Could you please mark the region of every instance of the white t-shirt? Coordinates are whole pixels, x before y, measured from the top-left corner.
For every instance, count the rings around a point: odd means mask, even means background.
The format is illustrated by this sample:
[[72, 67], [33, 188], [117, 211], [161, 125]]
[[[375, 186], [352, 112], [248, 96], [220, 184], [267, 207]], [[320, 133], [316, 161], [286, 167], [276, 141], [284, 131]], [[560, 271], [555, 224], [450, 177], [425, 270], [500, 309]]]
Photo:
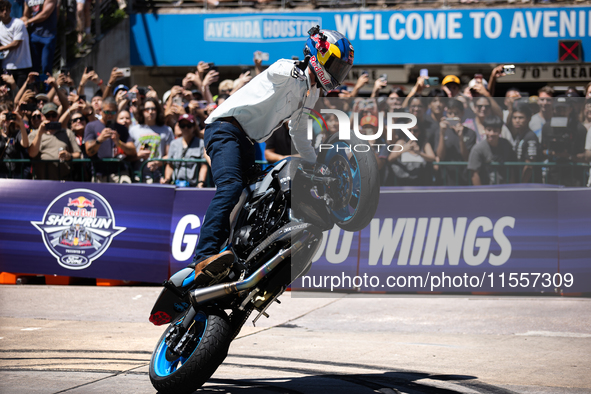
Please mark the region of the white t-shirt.
[[310, 79], [308, 70], [303, 73], [299, 72], [293, 60], [280, 59], [231, 96], [212, 112], [204, 123], [211, 124], [219, 118], [228, 117], [234, 117], [240, 124], [249, 137], [258, 142], [262, 142], [269, 138], [273, 131], [281, 126], [285, 121], [290, 120], [289, 127], [289, 132], [295, 147], [303, 159], [312, 163], [316, 161], [316, 154], [311, 143], [307, 138], [307, 120], [310, 112], [310, 108], [314, 108], [320, 92], [315, 85], [310, 88]]
[[32, 67], [31, 55], [30, 54], [29, 35], [22, 20], [14, 18], [6, 25], [0, 21], [0, 44], [3, 46], [7, 45], [15, 41], [22, 41], [19, 47], [8, 50], [8, 53], [3, 61], [4, 68], [8, 70], [23, 69]]

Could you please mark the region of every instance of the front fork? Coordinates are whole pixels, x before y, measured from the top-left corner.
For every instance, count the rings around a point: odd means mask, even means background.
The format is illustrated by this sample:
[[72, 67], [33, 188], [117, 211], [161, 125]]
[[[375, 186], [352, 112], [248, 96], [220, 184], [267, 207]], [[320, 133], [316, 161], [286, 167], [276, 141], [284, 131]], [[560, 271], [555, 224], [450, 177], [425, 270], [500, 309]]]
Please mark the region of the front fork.
[[193, 324], [200, 324], [200, 322], [194, 319], [197, 315], [197, 312], [192, 305], [183, 317], [173, 325], [166, 336], [165, 341], [168, 349], [166, 355], [167, 361], [174, 361], [180, 357], [189, 358], [193, 348], [192, 346], [193, 342], [200, 340], [198, 336], [201, 330], [195, 330], [191, 333], [190, 329]]

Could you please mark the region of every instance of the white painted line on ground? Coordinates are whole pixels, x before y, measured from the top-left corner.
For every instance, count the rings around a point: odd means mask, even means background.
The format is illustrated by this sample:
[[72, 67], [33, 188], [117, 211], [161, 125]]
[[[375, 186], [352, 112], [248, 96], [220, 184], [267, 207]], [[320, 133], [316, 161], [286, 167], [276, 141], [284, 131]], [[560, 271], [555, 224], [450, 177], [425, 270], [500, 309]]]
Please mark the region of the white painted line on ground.
[[26, 328], [20, 330], [22, 331], [30, 331], [39, 330], [42, 328], [38, 327], [34, 327], [30, 328]]
[[515, 336], [532, 336], [555, 337], [566, 337], [583, 338], [587, 338], [591, 337], [591, 334], [581, 333], [563, 332], [541, 331], [528, 331], [524, 333], [516, 333]]
[[142, 297], [142, 295], [138, 295], [134, 297], [133, 296], [132, 300], [136, 300]]

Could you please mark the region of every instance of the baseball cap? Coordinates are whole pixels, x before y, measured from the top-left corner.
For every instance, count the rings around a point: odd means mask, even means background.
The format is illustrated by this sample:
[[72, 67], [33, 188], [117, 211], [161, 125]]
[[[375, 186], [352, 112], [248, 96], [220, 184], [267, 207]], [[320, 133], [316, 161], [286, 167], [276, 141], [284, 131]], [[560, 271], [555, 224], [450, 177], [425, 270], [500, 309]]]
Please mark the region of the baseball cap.
[[453, 75], [448, 75], [446, 76], [445, 76], [442, 82], [442, 86], [443, 86], [449, 83], [455, 83], [459, 85], [461, 84], [460, 81], [460, 80], [457, 76]]
[[120, 84], [114, 89], [113, 94], [115, 96], [119, 90], [124, 89], [122, 90], [128, 91], [129, 89], [126, 85], [122, 84]]
[[195, 124], [195, 120], [193, 116], [190, 114], [184, 114], [179, 117], [178, 122], [185, 121], [187, 121], [193, 124]]
[[360, 126], [362, 126], [369, 125], [374, 127], [378, 127], [378, 120], [376, 116], [369, 114], [361, 118], [360, 122]]
[[233, 90], [234, 82], [233, 80], [227, 79], [228, 80], [223, 80], [223, 81], [219, 83], [218, 88], [219, 91], [231, 91]]
[[566, 107], [570, 106], [571, 102], [570, 98], [564, 95], [560, 95], [554, 99], [554, 107]]
[[48, 102], [49, 100], [48, 96], [45, 94], [41, 93], [39, 94], [38, 94], [34, 97], [38, 100], [43, 100]]
[[166, 91], [163, 95], [162, 99], [162, 103], [163, 105], [167, 102], [169, 97], [171, 93], [171, 90]]
[[56, 112], [57, 114], [58, 106], [53, 103], [46, 103], [42, 108], [42, 114], [45, 115], [50, 112]]

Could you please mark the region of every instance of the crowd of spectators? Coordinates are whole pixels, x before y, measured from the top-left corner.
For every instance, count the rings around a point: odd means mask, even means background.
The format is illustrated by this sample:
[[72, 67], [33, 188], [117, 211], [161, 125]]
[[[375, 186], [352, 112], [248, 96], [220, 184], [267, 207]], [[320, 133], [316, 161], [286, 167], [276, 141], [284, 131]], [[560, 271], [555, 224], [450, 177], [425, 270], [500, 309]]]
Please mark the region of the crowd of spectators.
[[[210, 63], [200, 62], [195, 71], [188, 73], [182, 80], [161, 96], [151, 87], [126, 86], [123, 82], [125, 69], [113, 68], [107, 83], [103, 83], [95, 71], [87, 68], [76, 85], [69, 72], [61, 72], [42, 81], [38, 79], [39, 73], [32, 71], [26, 75], [23, 84], [19, 88], [14, 75], [5, 74], [0, 77], [4, 83], [0, 88], [0, 127], [2, 131], [0, 139], [0, 177], [51, 180], [65, 180], [119, 183], [136, 182], [174, 184], [178, 186], [199, 187], [213, 186], [208, 180], [208, 159], [203, 142], [204, 122], [208, 115], [231, 94], [251, 80], [250, 70], [245, 72], [236, 80], [223, 80], [218, 85], [219, 73]], [[82, 94], [90, 83], [97, 89], [91, 98]], [[261, 60], [256, 60], [253, 74], [262, 72]], [[210, 88], [214, 83], [220, 92], [214, 96]], [[261, 150], [259, 159], [263, 159]]]
[[[360, 132], [369, 135], [382, 134], [373, 144], [383, 186], [473, 185], [534, 182], [578, 186], [584, 186], [589, 178], [588, 167], [576, 164], [591, 162], [591, 83], [587, 84], [582, 93], [571, 87], [564, 94], [558, 94], [548, 85], [529, 96], [515, 88], [508, 88], [504, 98], [493, 98], [496, 80], [504, 75], [503, 65], [493, 70], [488, 81], [478, 74], [464, 86], [456, 75], [445, 76], [440, 85], [428, 86], [428, 76], [418, 76], [416, 83], [406, 96], [400, 88], [389, 88], [386, 78], [380, 78], [375, 81], [370, 98], [356, 97], [360, 89], [368, 83], [368, 74], [362, 74], [353, 88], [341, 87], [328, 93], [329, 97], [319, 101], [319, 108], [337, 108], [350, 114], [358, 113]], [[379, 133], [380, 127], [387, 124], [386, 116], [387, 112], [409, 113], [416, 116], [417, 124], [409, 130], [416, 140], [399, 131], [388, 137], [385, 128]], [[330, 115], [326, 117], [327, 130], [320, 130], [315, 142], [318, 148], [339, 130], [336, 116]]]
[[[162, 95], [150, 86], [125, 86], [124, 69], [114, 67], [105, 85], [94, 70], [86, 69], [77, 85], [66, 71], [39, 81], [37, 72], [29, 71], [20, 87], [16, 75], [3, 74], [0, 89], [0, 177], [121, 183], [137, 182], [171, 184], [181, 187], [212, 187], [208, 170], [208, 158], [203, 141], [204, 122], [210, 113], [227, 98], [263, 71], [261, 56], [256, 56], [254, 69], [245, 70], [235, 79], [219, 80], [220, 74], [211, 63], [199, 62], [196, 68]], [[488, 81], [478, 76], [463, 87], [458, 76], [449, 75], [432, 86], [433, 80], [421, 75], [407, 95], [400, 87], [392, 87], [383, 77], [376, 80], [368, 97], [360, 97], [369, 81], [369, 75], [362, 72], [355, 85], [338, 87], [319, 100], [317, 108], [337, 108], [350, 113], [357, 113], [358, 130], [368, 136], [375, 135], [380, 127], [387, 124], [386, 113], [391, 112], [413, 114], [419, 122], [409, 130], [416, 140], [401, 132], [373, 140], [382, 185], [471, 185], [524, 182], [583, 185], [588, 167], [527, 164], [532, 163], [589, 163], [591, 157], [591, 83], [581, 92], [572, 89], [559, 96], [549, 86], [540, 89], [536, 96], [524, 97], [518, 89], [509, 89], [503, 99], [493, 99], [496, 80], [504, 74], [502, 66], [494, 69]], [[295, 153], [286, 122], [264, 143], [258, 145], [258, 159], [273, 163]], [[325, 116], [326, 126], [316, 129], [313, 144], [317, 149], [339, 130], [337, 116]], [[90, 84], [96, 92], [91, 98], [81, 95]], [[502, 166], [508, 162], [523, 162], [522, 166]]]

